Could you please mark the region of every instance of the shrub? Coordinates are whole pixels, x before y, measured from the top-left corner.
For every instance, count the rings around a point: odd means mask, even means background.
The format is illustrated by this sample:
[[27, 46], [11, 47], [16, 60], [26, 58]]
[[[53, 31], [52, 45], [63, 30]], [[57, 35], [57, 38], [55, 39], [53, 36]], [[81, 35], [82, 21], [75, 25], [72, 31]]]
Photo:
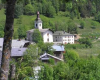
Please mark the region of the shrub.
[[82, 29], [84, 29], [85, 23], [83, 22], [80, 23]]
[[91, 21], [91, 26], [92, 24], [91, 28], [94, 29], [96, 28], [96, 23], [92, 22]]

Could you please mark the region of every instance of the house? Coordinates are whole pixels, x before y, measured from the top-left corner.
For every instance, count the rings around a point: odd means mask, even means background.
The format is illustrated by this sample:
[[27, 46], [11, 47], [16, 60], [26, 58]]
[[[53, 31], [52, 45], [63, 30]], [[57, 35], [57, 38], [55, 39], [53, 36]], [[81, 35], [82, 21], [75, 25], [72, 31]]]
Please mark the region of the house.
[[74, 44], [74, 35], [66, 32], [64, 31], [55, 31], [53, 35], [53, 42], [55, 42], [65, 44], [71, 43], [69, 44]]
[[43, 41], [44, 43], [49, 42], [53, 42], [53, 31], [49, 29], [42, 29], [42, 21], [39, 16], [39, 12], [37, 12], [37, 17], [35, 21], [35, 28], [27, 31], [27, 39], [28, 41], [32, 41], [32, 35], [34, 32], [34, 30], [36, 29], [40, 29], [38, 30], [40, 31], [43, 38]]
[[55, 63], [59, 61], [63, 61], [63, 54], [65, 50], [63, 45], [59, 46], [61, 45], [53, 45], [52, 47], [54, 50], [54, 54], [53, 55], [46, 53], [44, 53], [44, 54], [40, 56], [40, 60], [43, 62], [48, 62], [50, 58], [53, 58], [55, 61]]
[[50, 58], [53, 58], [55, 61], [55, 63], [59, 61], [63, 61], [64, 60], [57, 57], [47, 53], [44, 53], [44, 54], [40, 56], [40, 60], [43, 62], [48, 62]]
[[52, 47], [55, 51], [54, 52], [54, 56], [59, 57], [57, 58], [63, 59], [63, 54], [65, 51], [64, 46], [62, 45], [53, 45]]

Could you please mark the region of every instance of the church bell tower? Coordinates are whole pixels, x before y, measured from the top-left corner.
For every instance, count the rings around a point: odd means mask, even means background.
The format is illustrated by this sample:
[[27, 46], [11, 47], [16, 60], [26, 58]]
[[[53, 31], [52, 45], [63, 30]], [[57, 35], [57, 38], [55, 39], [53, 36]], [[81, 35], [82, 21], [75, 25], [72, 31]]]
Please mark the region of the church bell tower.
[[42, 22], [39, 16], [40, 15], [38, 10], [37, 15], [37, 17], [35, 21], [35, 29], [42, 29]]

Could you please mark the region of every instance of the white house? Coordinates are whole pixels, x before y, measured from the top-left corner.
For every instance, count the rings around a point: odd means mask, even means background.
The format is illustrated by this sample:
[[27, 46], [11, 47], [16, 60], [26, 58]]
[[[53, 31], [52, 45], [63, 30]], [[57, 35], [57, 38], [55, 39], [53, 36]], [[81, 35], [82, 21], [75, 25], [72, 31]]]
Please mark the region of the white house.
[[39, 12], [37, 12], [37, 17], [35, 21], [35, 29], [28, 30], [27, 33], [27, 39], [28, 41], [32, 41], [32, 34], [34, 34], [34, 30], [36, 29], [40, 29], [38, 30], [40, 31], [43, 38], [44, 43], [47, 42], [53, 42], [53, 31], [49, 29], [42, 29], [42, 22], [40, 18], [39, 17]]
[[74, 44], [74, 35], [72, 34], [67, 33], [64, 31], [56, 31], [55, 33], [54, 31], [53, 38], [53, 42], [62, 43], [62, 44], [66, 44], [71, 43], [69, 44]]

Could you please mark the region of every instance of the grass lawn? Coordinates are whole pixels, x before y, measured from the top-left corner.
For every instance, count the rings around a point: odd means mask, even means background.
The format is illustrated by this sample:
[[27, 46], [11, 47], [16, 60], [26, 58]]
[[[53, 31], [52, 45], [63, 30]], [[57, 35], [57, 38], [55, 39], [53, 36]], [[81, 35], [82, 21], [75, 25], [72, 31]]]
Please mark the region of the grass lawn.
[[85, 58], [86, 58], [92, 55], [94, 56], [98, 56], [96, 55], [100, 54], [100, 40], [97, 40], [93, 41], [93, 46], [94, 47], [90, 48], [85, 49], [87, 48], [81, 49], [77, 49], [74, 51], [78, 52], [79, 56]]

